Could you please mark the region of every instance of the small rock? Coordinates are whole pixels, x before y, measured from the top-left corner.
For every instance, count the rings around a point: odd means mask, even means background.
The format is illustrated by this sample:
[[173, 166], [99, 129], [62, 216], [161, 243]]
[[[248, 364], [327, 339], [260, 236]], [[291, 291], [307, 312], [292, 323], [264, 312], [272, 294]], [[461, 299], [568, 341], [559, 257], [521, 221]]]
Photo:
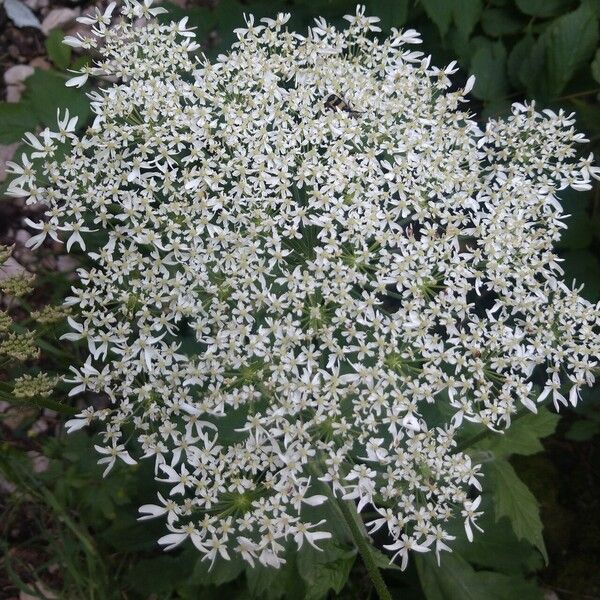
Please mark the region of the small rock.
[[56, 267], [58, 272], [66, 273], [74, 271], [80, 264], [73, 258], [66, 255], [62, 255], [57, 258], [57, 265]]
[[6, 162], [11, 161], [17, 148], [18, 148], [21, 143], [17, 142], [9, 145], [0, 145], [0, 182], [6, 178]]
[[24, 2], [27, 6], [33, 10], [38, 10], [42, 8], [44, 8], [48, 6], [48, 0], [25, 0]]
[[[48, 470], [50, 460], [46, 456], [39, 453], [35, 451], [30, 451], [27, 453], [32, 462], [33, 470], [36, 473], [42, 473]], [[47, 429], [47, 424], [45, 424], [45, 429]]]
[[25, 229], [22, 229], [18, 230], [15, 236], [15, 241], [21, 244], [23, 244], [32, 237], [32, 234], [25, 230]]
[[20, 101], [22, 95], [26, 88], [23, 84], [13, 85], [7, 86], [6, 91], [6, 102], [12, 103], [16, 103]]
[[69, 25], [74, 22], [76, 18], [80, 15], [80, 9], [58, 8], [50, 11], [43, 21], [41, 27], [44, 34], [47, 35], [53, 30], [61, 27]]
[[4, 74], [4, 80], [7, 86], [14, 85], [21, 83], [34, 73], [34, 67], [27, 65], [17, 65], [8, 69]]
[[30, 61], [29, 65], [32, 67], [44, 70], [50, 70], [51, 68], [51, 64], [43, 57], [37, 57]]
[[26, 273], [26, 269], [21, 265], [11, 256], [7, 260], [0, 271], [0, 281], [9, 278], [13, 276], [20, 275]]

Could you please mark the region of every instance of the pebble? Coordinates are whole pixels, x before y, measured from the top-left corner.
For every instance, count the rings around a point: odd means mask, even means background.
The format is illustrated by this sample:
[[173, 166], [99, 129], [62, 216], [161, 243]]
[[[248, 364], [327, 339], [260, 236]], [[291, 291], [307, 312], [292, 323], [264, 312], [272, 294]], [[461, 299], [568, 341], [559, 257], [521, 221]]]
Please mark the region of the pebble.
[[57, 8], [50, 11], [44, 19], [41, 25], [42, 32], [47, 36], [52, 30], [69, 25], [74, 22], [76, 18], [80, 15], [80, 9], [61, 8]]
[[43, 57], [37, 57], [30, 61], [29, 65], [35, 68], [38, 68], [44, 70], [50, 70], [51, 68], [51, 64]]
[[34, 73], [34, 68], [29, 65], [17, 65], [12, 67], [5, 71], [4, 76], [4, 80], [7, 86], [14, 85], [21, 83]]
[[17, 142], [12, 144], [6, 145], [0, 145], [0, 182], [6, 180], [6, 162], [12, 160], [13, 157], [16, 150], [19, 146], [21, 142]]

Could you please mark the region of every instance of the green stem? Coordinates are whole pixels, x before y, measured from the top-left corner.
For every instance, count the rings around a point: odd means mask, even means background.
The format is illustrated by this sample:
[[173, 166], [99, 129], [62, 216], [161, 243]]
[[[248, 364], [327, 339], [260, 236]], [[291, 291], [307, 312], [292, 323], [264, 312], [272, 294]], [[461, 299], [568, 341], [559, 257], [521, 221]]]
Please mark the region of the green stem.
[[370, 578], [376, 590], [380, 600], [392, 600], [392, 596], [386, 585], [379, 569], [371, 552], [369, 543], [361, 530], [357, 521], [357, 514], [353, 510], [348, 503], [343, 500], [336, 499], [339, 508], [348, 526], [358, 550], [362, 558], [368, 572]]

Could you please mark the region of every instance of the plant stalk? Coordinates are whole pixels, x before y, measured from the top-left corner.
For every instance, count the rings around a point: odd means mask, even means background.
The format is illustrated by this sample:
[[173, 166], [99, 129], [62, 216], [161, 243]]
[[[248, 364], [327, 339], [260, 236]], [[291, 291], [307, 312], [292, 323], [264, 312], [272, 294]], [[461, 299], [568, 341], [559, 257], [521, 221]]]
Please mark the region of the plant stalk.
[[336, 499], [339, 508], [348, 526], [354, 541], [365, 565], [370, 578], [376, 590], [380, 600], [392, 600], [391, 594], [385, 583], [380, 571], [371, 552], [369, 543], [363, 534], [357, 522], [357, 516], [350, 507], [348, 503], [343, 500]]

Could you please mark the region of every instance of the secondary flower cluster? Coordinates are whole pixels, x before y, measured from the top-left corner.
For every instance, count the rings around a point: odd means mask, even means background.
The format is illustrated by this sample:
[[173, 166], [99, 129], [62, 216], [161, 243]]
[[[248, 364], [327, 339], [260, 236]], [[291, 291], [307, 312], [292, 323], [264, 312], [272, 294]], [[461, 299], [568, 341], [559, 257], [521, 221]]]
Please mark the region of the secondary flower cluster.
[[[287, 14], [256, 23], [249, 17], [230, 53], [211, 64], [201, 54], [185, 21], [161, 26], [151, 18], [161, 9], [126, 0], [119, 19], [110, 20], [115, 6], [85, 21], [93, 26], [92, 36], [67, 39], [69, 44], [99, 51], [101, 58], [68, 83], [81, 86], [90, 74], [110, 81], [91, 95], [95, 120], [80, 138], [68, 114], [59, 120], [59, 130], [28, 137], [36, 164], [13, 165], [12, 193], [48, 204], [47, 221], [35, 224], [31, 245], [40, 245], [47, 234], [88, 251], [93, 267], [79, 269], [79, 281], [67, 303], [79, 308], [67, 340], [85, 340], [90, 353], [84, 366], [72, 366], [72, 395], [89, 390], [109, 396], [109, 408], [87, 409], [66, 425], [73, 431], [95, 420], [104, 425], [98, 450], [107, 473], [119, 459], [131, 464], [141, 456], [155, 461], [157, 478], [170, 488], [157, 505], [142, 506], [142, 519], [165, 515], [169, 532], [159, 541], [170, 549], [188, 538], [209, 561], [238, 554], [250, 563], [280, 566], [287, 541], [314, 544], [331, 536], [329, 522], [313, 516], [332, 494], [377, 512], [368, 529], [388, 529], [390, 551], [406, 564], [409, 551], [449, 550], [448, 520], [462, 518], [469, 538], [478, 516], [479, 467], [456, 448], [455, 436], [464, 420], [503, 430], [521, 405], [532, 411], [549, 394], [557, 404], [576, 404], [581, 387], [592, 384], [597, 366], [599, 309], [560, 282], [554, 247], [566, 219], [555, 194], [564, 188], [587, 189], [599, 170], [576, 156], [575, 145], [586, 140], [574, 132], [572, 116], [515, 104], [507, 121], [491, 121], [482, 132], [464, 107], [473, 79], [462, 89], [450, 89], [454, 63], [441, 70], [409, 45], [421, 43], [416, 31], [396, 31], [381, 42], [376, 23], [360, 6], [342, 31], [319, 19], [306, 36], [286, 30]], [[541, 395], [533, 388], [533, 378], [546, 383]]]

